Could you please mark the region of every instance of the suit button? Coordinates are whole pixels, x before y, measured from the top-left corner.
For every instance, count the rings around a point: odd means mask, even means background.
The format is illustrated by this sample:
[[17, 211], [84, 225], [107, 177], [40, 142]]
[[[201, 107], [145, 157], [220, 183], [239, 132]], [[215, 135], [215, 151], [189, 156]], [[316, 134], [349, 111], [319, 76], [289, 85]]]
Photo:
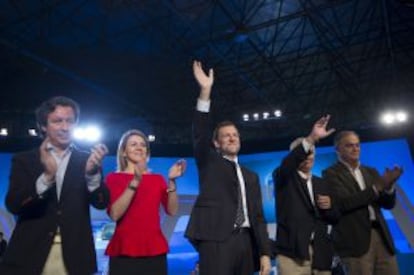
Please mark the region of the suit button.
[[62, 211], [60, 210], [59, 211], [58, 209], [57, 214], [59, 217], [62, 213]]

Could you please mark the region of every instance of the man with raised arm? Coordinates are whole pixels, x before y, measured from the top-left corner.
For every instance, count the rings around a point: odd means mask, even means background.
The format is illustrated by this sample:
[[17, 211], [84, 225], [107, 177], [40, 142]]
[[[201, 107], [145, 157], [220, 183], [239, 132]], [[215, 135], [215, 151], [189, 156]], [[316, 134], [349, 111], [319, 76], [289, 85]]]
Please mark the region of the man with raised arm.
[[335, 129], [326, 130], [330, 117], [329, 115], [320, 118], [314, 125], [308, 137], [297, 138], [290, 146], [290, 152], [283, 160], [280, 166], [273, 171], [273, 179], [275, 186], [277, 224], [276, 247], [279, 275], [327, 275], [331, 274], [331, 267], [334, 254], [332, 239], [332, 224], [336, 223], [339, 217], [339, 213], [332, 201], [330, 185], [319, 177], [312, 174], [312, 170], [315, 160], [315, 144], [320, 140], [330, 135]]
[[212, 140], [208, 130], [209, 124], [210, 96], [214, 78], [213, 70], [211, 68], [208, 74], [204, 73], [201, 62], [193, 61], [193, 73], [200, 87], [200, 92], [194, 117], [193, 126], [193, 141], [195, 158], [199, 176], [199, 195], [194, 205], [189, 223], [186, 232], [186, 236], [194, 245], [199, 253], [199, 267], [201, 275], [250, 275], [260, 269], [260, 275], [267, 275], [270, 271], [270, 248], [266, 223], [263, 214], [261, 194], [258, 175], [238, 164], [238, 155], [240, 148], [240, 139], [239, 132], [234, 123], [227, 121], [219, 123], [214, 130]]

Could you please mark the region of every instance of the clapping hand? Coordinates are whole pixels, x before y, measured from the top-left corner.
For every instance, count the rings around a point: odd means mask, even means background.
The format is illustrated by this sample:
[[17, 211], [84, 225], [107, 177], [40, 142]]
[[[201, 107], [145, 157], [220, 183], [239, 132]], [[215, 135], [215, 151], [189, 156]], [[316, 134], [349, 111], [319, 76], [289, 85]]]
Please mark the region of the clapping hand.
[[403, 169], [397, 165], [392, 168], [393, 169], [386, 168], [386, 169], [382, 176], [382, 186], [380, 186], [381, 191], [383, 189], [387, 190], [391, 189], [394, 184], [402, 174], [403, 173]]
[[39, 149], [40, 153], [40, 160], [44, 168], [44, 173], [47, 181], [50, 183], [54, 182], [56, 173], [58, 168], [57, 165], [56, 161], [52, 155], [47, 147], [49, 140], [47, 137], [42, 143]]
[[137, 163], [134, 167], [134, 180], [137, 184], [142, 181], [142, 176], [147, 170], [146, 163]]
[[174, 180], [179, 177], [183, 175], [186, 169], [186, 165], [187, 166], [185, 159], [181, 159], [179, 160], [173, 164], [169, 170], [168, 178], [171, 180]]
[[86, 164], [85, 171], [87, 175], [93, 175], [97, 173], [101, 165], [101, 163], [104, 157], [108, 152], [108, 148], [103, 144], [97, 144], [92, 148], [91, 153], [88, 159]]

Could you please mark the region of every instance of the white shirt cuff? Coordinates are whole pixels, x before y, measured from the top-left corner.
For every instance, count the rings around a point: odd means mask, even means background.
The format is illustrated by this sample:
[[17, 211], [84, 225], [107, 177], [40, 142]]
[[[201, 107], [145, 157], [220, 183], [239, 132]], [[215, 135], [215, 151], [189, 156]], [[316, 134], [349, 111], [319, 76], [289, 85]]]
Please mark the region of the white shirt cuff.
[[384, 192], [389, 195], [392, 195], [395, 191], [395, 185], [394, 183], [390, 189], [384, 189]]
[[197, 103], [196, 110], [201, 112], [208, 113], [210, 110], [210, 105], [211, 101], [209, 100], [203, 100], [199, 98], [198, 97]]
[[302, 141], [302, 145], [306, 153], [307, 153], [311, 150], [313, 151], [315, 150], [315, 146], [314, 145], [309, 143], [306, 139], [305, 137]]
[[99, 173], [94, 174], [96, 175], [85, 175], [86, 180], [87, 184], [87, 189], [88, 187], [89, 192], [92, 192], [99, 188], [101, 180], [101, 174]]
[[38, 178], [36, 182], [36, 191], [39, 196], [40, 196], [51, 187], [52, 182], [48, 182], [46, 178], [44, 173], [42, 173]]

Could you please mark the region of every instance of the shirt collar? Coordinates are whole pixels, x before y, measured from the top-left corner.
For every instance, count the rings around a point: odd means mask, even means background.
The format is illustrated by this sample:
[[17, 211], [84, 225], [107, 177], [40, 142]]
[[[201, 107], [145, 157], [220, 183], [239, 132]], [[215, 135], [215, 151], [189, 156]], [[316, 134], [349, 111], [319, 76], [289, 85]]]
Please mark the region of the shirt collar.
[[222, 157], [227, 160], [235, 163], [238, 164], [238, 158], [237, 155], [234, 159], [230, 159], [229, 157], [223, 155]]
[[312, 174], [309, 174], [309, 175], [299, 170], [297, 170], [298, 173], [302, 179], [307, 180], [311, 179], [312, 178]]
[[351, 167], [349, 164], [340, 157], [338, 159], [340, 163], [341, 163], [347, 167], [350, 171], [355, 171], [360, 169], [360, 163], [358, 160], [358, 164], [356, 168]]
[[[73, 151], [74, 147], [75, 147], [73, 143], [71, 143], [64, 151], [62, 155], [62, 157], [66, 156], [68, 153]], [[54, 146], [49, 142], [46, 144], [46, 148], [49, 152], [53, 152], [56, 153], [56, 147]]]

